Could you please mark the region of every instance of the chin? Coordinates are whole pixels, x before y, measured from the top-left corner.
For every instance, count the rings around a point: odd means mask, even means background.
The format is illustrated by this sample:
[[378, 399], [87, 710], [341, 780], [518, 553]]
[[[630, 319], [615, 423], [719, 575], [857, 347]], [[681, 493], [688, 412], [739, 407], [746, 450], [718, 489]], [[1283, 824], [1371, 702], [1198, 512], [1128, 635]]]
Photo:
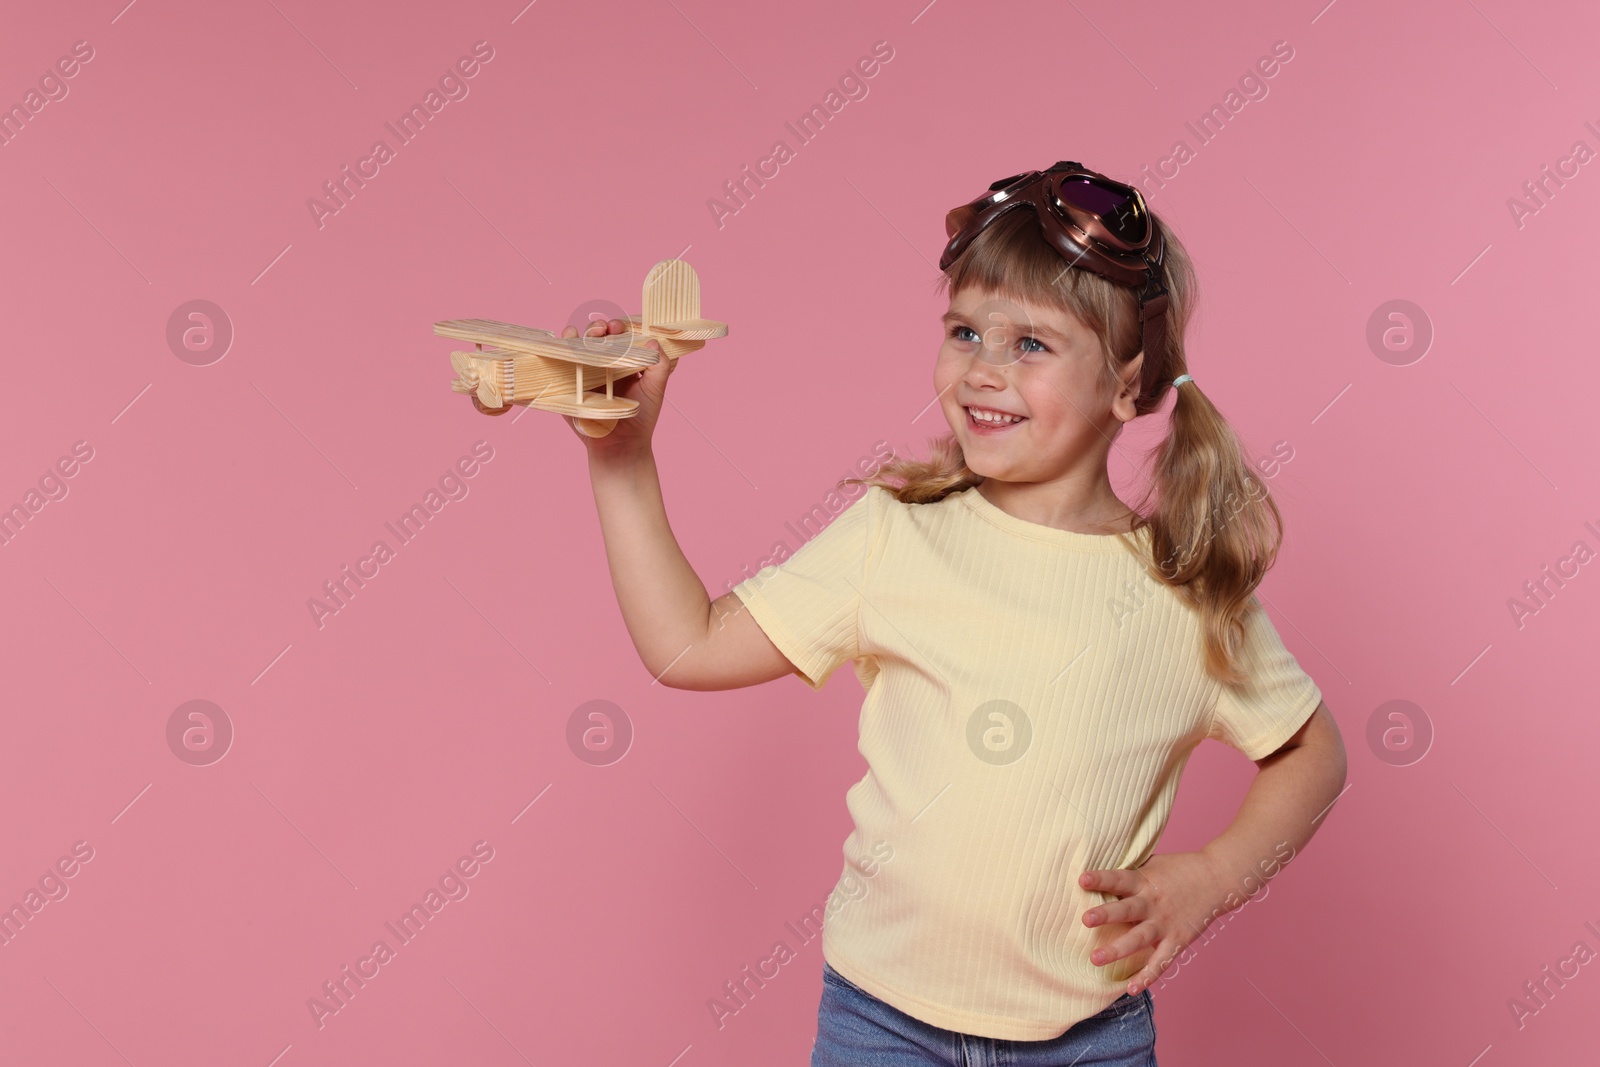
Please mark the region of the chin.
[[985, 478], [994, 478], [998, 480], [1004, 480], [1005, 470], [985, 457], [973, 456], [964, 449], [963, 454], [966, 467], [974, 473]]

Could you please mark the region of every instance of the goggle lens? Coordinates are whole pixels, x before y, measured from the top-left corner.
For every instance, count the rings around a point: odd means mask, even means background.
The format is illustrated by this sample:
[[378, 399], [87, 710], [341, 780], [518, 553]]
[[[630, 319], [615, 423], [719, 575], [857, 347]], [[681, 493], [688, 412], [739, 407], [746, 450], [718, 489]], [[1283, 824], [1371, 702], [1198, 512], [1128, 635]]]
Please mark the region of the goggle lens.
[[1059, 185], [1059, 194], [1062, 199], [1081, 209], [1094, 213], [1114, 236], [1130, 244], [1137, 244], [1145, 237], [1147, 222], [1132, 197], [1106, 188], [1085, 176], [1073, 176], [1062, 180]]

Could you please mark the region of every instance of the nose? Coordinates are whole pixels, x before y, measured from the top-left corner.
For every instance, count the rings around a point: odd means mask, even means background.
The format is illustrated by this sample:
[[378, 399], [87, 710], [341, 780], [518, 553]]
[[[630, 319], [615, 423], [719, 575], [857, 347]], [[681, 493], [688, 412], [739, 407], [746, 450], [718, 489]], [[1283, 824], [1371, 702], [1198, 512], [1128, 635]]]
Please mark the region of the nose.
[[1009, 383], [1005, 370], [1012, 361], [1008, 360], [1003, 349], [998, 351], [985, 344], [977, 347], [975, 351], [969, 358], [963, 376], [968, 385], [975, 389], [980, 388], [1005, 389]]

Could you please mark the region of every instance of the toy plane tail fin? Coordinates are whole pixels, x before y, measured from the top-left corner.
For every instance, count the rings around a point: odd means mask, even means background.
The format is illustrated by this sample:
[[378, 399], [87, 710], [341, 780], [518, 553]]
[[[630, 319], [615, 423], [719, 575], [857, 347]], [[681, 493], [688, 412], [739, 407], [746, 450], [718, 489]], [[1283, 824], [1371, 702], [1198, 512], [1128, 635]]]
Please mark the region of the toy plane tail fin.
[[690, 264], [682, 260], [666, 260], [656, 264], [648, 274], [643, 287], [643, 321], [646, 326], [691, 322], [700, 319], [700, 285], [697, 273]]

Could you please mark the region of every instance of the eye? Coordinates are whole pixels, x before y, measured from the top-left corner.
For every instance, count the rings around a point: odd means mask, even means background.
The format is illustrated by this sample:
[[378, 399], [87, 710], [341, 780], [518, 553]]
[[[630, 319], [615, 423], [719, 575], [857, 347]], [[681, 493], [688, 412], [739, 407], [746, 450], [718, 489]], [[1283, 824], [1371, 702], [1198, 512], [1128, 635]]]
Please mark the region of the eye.
[[963, 333], [972, 334], [970, 341], [975, 342], [979, 340], [978, 335], [970, 327], [960, 324], [954, 324], [949, 328], [947, 336], [959, 341], [969, 341], [967, 337], [962, 336]]
[[1051, 350], [1044, 343], [1036, 338], [1029, 336], [1022, 337], [1019, 343], [1031, 343], [1038, 346], [1036, 349], [1028, 349], [1025, 351], [1038, 352], [1048, 352]]

